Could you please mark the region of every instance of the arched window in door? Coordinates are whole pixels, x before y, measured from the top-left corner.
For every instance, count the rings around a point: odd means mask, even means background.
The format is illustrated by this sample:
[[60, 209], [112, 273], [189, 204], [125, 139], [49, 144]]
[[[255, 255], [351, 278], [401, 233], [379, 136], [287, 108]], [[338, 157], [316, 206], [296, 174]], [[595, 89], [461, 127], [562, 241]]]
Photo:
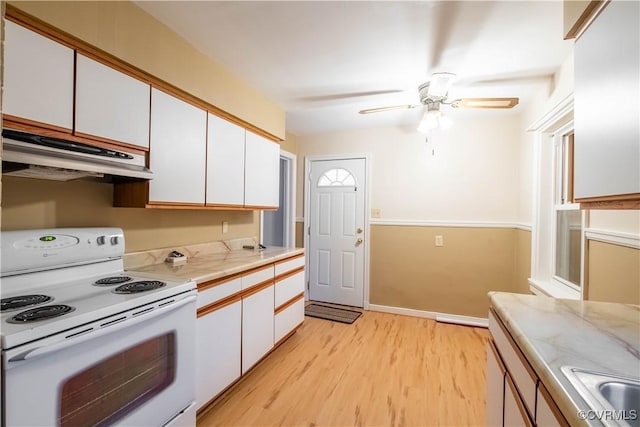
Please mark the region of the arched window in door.
[[318, 187], [337, 186], [355, 186], [356, 182], [355, 178], [348, 170], [341, 168], [337, 168], [326, 171], [318, 180], [317, 185]]

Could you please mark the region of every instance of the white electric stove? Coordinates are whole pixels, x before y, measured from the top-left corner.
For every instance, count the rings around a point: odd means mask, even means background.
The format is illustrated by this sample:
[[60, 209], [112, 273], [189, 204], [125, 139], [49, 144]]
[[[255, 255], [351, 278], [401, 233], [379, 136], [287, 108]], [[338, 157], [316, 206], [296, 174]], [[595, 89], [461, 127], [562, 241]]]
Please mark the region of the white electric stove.
[[153, 278], [134, 272], [124, 271], [122, 258], [125, 246], [123, 231], [117, 228], [67, 228], [61, 229], [12, 231], [2, 232], [1, 333], [3, 376], [3, 425], [193, 425], [195, 421], [195, 391], [193, 365], [195, 354], [196, 287], [193, 281], [184, 282]]

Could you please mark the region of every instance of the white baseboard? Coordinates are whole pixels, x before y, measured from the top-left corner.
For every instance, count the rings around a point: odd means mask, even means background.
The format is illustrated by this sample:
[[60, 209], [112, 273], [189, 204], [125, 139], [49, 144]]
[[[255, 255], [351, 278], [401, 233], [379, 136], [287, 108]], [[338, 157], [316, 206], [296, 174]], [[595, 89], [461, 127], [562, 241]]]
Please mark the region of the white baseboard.
[[488, 326], [488, 319], [435, 312], [411, 309], [398, 307], [370, 304], [369, 306], [369, 310], [394, 314], [406, 315], [408, 316], [432, 319], [442, 323], [448, 323], [487, 328]]

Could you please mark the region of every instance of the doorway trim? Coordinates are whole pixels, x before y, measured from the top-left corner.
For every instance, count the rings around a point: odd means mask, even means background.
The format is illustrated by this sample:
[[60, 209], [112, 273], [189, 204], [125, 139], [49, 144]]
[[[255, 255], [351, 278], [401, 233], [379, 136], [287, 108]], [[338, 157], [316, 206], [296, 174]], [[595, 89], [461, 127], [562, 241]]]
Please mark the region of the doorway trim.
[[305, 258], [305, 278], [307, 285], [305, 288], [305, 300], [309, 301], [309, 255], [308, 251], [309, 245], [310, 197], [310, 179], [311, 163], [317, 161], [360, 159], [365, 159], [365, 182], [366, 190], [364, 196], [364, 226], [366, 233], [366, 237], [364, 243], [364, 269], [363, 273], [364, 281], [364, 295], [363, 308], [369, 311], [370, 285], [370, 279], [369, 275], [370, 267], [370, 206], [372, 158], [371, 153], [351, 153], [347, 154], [315, 155], [305, 156], [305, 163], [303, 179], [304, 181], [304, 225], [303, 232], [304, 236]]
[[[296, 202], [296, 183], [297, 161], [297, 155], [284, 150], [280, 150], [280, 155], [279, 160], [285, 160], [286, 168], [284, 183], [279, 183], [285, 193], [285, 202], [283, 208], [284, 223], [287, 225], [284, 228], [284, 246], [294, 248], [295, 246], [296, 222], [295, 212]], [[264, 237], [264, 211], [260, 211], [260, 230], [259, 241], [263, 243]]]

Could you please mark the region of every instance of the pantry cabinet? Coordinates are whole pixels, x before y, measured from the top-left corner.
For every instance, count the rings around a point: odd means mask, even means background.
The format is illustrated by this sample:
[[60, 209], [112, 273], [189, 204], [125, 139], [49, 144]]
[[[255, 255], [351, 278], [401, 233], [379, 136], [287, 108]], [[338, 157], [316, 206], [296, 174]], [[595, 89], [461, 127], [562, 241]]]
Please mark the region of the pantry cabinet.
[[150, 85], [85, 56], [78, 53], [76, 67], [76, 134], [102, 138], [115, 142], [133, 145], [137, 148], [149, 149], [150, 95]]
[[205, 199], [206, 144], [207, 112], [159, 90], [154, 88], [151, 96], [150, 167], [154, 174], [154, 178], [149, 184], [149, 203], [197, 205], [204, 205]]
[[71, 133], [73, 127], [74, 61], [74, 50], [5, 19], [3, 102], [2, 108], [5, 122], [8, 119], [46, 128]]
[[612, 0], [577, 40], [575, 46], [575, 103], [574, 196], [577, 202], [586, 203], [583, 207], [590, 208], [606, 207], [613, 208], [640, 208], [640, 107], [638, 69], [640, 62], [640, 32], [637, 21], [640, 11], [640, 3], [633, 1]]

